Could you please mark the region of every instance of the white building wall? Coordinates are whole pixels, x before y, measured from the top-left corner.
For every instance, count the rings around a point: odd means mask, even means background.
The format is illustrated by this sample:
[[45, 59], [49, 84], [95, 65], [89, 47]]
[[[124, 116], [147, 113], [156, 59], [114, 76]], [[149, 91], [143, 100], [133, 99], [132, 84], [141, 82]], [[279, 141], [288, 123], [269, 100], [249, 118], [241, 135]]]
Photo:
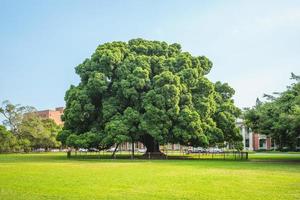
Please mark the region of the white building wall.
[[[243, 138], [243, 144], [244, 150], [253, 150], [253, 133], [250, 129], [245, 126], [243, 121], [242, 119], [238, 119], [236, 123], [238, 124], [236, 125], [240, 128], [240, 132]], [[250, 140], [249, 141], [249, 145], [250, 146], [246, 147], [246, 139]]]

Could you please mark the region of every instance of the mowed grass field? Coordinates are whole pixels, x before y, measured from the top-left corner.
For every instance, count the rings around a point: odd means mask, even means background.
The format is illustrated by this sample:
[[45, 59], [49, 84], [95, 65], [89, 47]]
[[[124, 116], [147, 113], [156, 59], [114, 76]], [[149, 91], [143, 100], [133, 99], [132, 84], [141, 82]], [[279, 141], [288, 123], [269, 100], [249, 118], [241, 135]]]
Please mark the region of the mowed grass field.
[[247, 199], [258, 200], [283, 200], [300, 199], [300, 154], [249, 154], [250, 161], [197, 160], [159, 160], [89, 159], [81, 159], [77, 158], [67, 159], [65, 153], [40, 153], [38, 154], [0, 154], [0, 200], [78, 200], [107, 199], [111, 200], [118, 199], [164, 199], [227, 200]]

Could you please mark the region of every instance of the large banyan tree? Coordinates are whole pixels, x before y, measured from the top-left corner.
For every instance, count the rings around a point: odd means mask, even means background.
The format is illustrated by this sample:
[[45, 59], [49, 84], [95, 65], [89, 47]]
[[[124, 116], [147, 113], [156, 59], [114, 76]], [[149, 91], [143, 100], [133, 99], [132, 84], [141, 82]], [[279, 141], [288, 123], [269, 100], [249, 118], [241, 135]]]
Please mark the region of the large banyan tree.
[[159, 152], [159, 145], [170, 143], [177, 143], [192, 146], [209, 146], [218, 143], [239, 141], [241, 137], [235, 123], [236, 118], [240, 112], [234, 105], [232, 98], [234, 91], [228, 84], [212, 83], [206, 76], [212, 68], [212, 62], [204, 56], [193, 57], [190, 53], [182, 51], [179, 44], [168, 44], [164, 42], [134, 39], [127, 42], [113, 42], [99, 45], [91, 57], [76, 67], [76, 73], [82, 78], [77, 87], [72, 85], [65, 95], [66, 106], [63, 117], [64, 125], [64, 131], [59, 135], [59, 139], [65, 144], [75, 147], [107, 149], [116, 144], [127, 142], [142, 142], [146, 147], [148, 152]]

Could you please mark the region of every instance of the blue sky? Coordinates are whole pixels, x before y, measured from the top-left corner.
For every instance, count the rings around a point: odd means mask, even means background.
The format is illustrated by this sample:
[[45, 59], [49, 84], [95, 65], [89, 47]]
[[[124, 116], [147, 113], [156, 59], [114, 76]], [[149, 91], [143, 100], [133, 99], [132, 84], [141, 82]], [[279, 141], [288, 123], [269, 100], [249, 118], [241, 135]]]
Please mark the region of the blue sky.
[[234, 98], [238, 107], [246, 107], [254, 105], [256, 97], [260, 97], [265, 93], [284, 90], [286, 85], [292, 83], [289, 79], [291, 71], [300, 75], [300, 1], [281, 0], [263, 1], [179, 1], [171, 0], [157, 1], [153, 0], [119, 1], [112, 1], [40, 0], [0, 0], [0, 102], [7, 99], [14, 103], [34, 106], [38, 109], [46, 109], [64, 105], [64, 98], [65, 92], [71, 84], [76, 84], [80, 81], [73, 68], [93, 53], [97, 45], [115, 40], [124, 41], [138, 37], [154, 40], [162, 40], [171, 43], [177, 42], [181, 44], [184, 51], [188, 51], [195, 55], [205, 55], [215, 64], [209, 76], [210, 80], [228, 82], [236, 91]]

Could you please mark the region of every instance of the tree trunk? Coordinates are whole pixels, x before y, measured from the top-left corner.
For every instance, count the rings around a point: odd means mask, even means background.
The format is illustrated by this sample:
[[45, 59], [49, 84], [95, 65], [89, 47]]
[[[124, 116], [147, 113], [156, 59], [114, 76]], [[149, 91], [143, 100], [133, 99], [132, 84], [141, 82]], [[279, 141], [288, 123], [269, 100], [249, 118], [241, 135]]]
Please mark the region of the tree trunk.
[[132, 144], [131, 151], [132, 149], [131, 159], [134, 159], [134, 140], [132, 138]]
[[159, 143], [151, 136], [147, 134], [148, 135], [145, 135], [144, 145], [146, 146], [147, 150], [145, 154], [146, 155], [148, 155], [150, 153], [152, 155], [162, 155], [164, 154], [160, 151], [159, 147]]
[[115, 148], [114, 152], [113, 152], [112, 156], [114, 159], [114, 157], [119, 145], [119, 143], [118, 143]]

